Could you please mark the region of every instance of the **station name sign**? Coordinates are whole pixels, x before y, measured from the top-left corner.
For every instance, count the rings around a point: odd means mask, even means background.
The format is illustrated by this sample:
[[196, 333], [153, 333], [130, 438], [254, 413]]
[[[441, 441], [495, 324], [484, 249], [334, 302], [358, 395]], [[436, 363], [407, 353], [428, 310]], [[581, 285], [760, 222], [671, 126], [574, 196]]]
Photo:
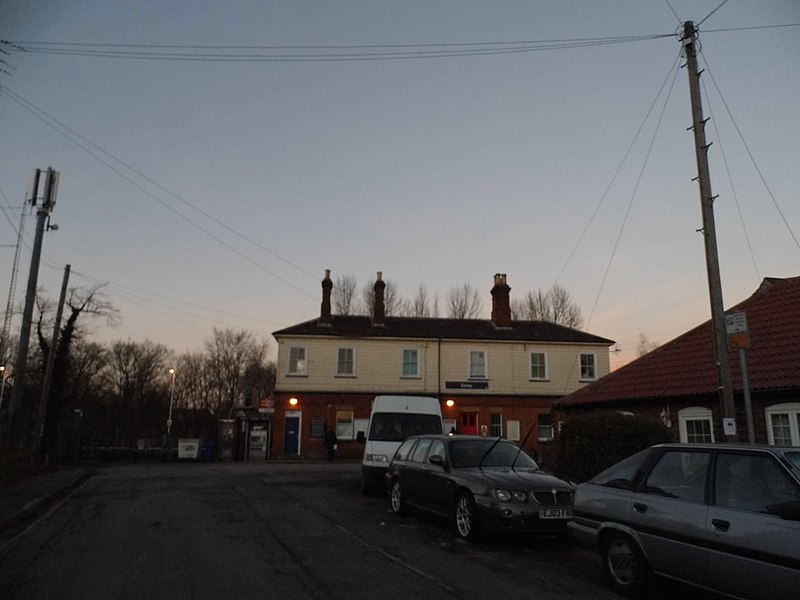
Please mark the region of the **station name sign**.
[[447, 381], [445, 383], [446, 389], [454, 389], [469, 390], [473, 389], [478, 390], [484, 390], [488, 389], [488, 381]]

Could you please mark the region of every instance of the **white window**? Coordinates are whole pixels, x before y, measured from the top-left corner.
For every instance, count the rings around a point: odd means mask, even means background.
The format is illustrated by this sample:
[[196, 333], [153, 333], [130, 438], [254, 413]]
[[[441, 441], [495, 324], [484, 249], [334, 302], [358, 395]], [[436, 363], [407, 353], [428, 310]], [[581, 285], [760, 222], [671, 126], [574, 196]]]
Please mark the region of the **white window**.
[[800, 403], [786, 403], [771, 406], [766, 409], [765, 413], [767, 425], [768, 441], [770, 445], [787, 446], [800, 446]]
[[469, 378], [486, 379], [487, 377], [486, 352], [483, 350], [473, 350], [469, 352]]
[[338, 348], [337, 371], [337, 376], [355, 376], [355, 352], [353, 348], [343, 348]]
[[402, 353], [402, 377], [413, 378], [417, 378], [420, 376], [419, 357], [419, 349], [404, 349]]
[[547, 356], [546, 352], [530, 352], [530, 380], [548, 380]]
[[289, 355], [288, 375], [305, 375], [307, 372], [306, 347], [300, 346], [296, 346], [291, 348], [290, 346]]
[[596, 357], [594, 354], [584, 353], [580, 353], [580, 379], [583, 381], [596, 379], [597, 375], [596, 372]]
[[680, 443], [714, 443], [714, 434], [711, 410], [703, 407], [689, 407], [678, 411]]
[[337, 440], [351, 440], [355, 438], [354, 431], [354, 420], [352, 411], [336, 411], [336, 432]]
[[503, 422], [501, 413], [490, 413], [490, 430], [489, 435], [493, 437], [503, 437]]
[[551, 441], [553, 438], [552, 416], [548, 414], [538, 414], [538, 437], [540, 441]]
[[520, 422], [517, 420], [510, 420], [506, 422], [507, 435], [506, 436], [508, 440], [515, 441], [520, 441]]
[[354, 421], [354, 430], [357, 439], [359, 433], [363, 433], [366, 437], [366, 431], [367, 433], [369, 423], [369, 419], [363, 419], [356, 418]]

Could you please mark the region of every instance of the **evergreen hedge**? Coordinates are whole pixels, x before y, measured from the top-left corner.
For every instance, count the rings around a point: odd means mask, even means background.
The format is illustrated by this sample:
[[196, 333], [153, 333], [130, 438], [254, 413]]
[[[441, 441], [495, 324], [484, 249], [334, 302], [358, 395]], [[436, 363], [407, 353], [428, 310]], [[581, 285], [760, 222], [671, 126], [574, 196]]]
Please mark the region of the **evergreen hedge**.
[[658, 422], [616, 412], [592, 412], [571, 416], [564, 421], [556, 440], [552, 471], [580, 482], [585, 481], [625, 458], [643, 449], [655, 444], [673, 441], [671, 431]]

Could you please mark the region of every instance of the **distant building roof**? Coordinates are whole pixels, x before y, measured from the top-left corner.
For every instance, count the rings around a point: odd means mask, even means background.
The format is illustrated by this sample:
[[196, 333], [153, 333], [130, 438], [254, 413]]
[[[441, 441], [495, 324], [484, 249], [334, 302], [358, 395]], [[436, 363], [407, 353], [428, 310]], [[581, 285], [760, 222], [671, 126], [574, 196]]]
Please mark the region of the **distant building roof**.
[[272, 336], [308, 336], [382, 338], [412, 338], [458, 340], [514, 341], [593, 344], [611, 346], [614, 342], [608, 339], [550, 322], [542, 321], [511, 321], [511, 327], [498, 327], [490, 320], [437, 318], [395, 317], [386, 317], [383, 325], [375, 325], [372, 318], [368, 316], [351, 316], [333, 315], [331, 325], [321, 324], [319, 319], [311, 320], [274, 332]]
[[[557, 401], [555, 405], [568, 407], [573, 406], [676, 397], [692, 397], [717, 395], [718, 382], [712, 325], [710, 320], [598, 380]], [[754, 294], [728, 311], [745, 311], [751, 347], [745, 353], [751, 391], [800, 390], [800, 277], [787, 278], [765, 278]], [[733, 386], [735, 390], [742, 390], [742, 379], [738, 351], [731, 351], [730, 358]]]

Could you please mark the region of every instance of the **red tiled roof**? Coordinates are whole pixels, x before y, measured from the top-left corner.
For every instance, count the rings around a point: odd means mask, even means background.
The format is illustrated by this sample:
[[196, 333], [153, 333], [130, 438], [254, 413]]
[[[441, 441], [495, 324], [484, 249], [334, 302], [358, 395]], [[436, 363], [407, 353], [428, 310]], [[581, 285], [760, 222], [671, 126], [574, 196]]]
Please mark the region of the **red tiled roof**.
[[[704, 396], [717, 393], [718, 383], [712, 327], [710, 320], [597, 381], [557, 401], [556, 405], [569, 406], [671, 397]], [[754, 294], [727, 312], [742, 311], [746, 313], [750, 344], [746, 354], [746, 363], [751, 392], [792, 389], [800, 390], [800, 277], [782, 279], [766, 277]], [[734, 391], [742, 391], [742, 384], [739, 350], [729, 352]]]

